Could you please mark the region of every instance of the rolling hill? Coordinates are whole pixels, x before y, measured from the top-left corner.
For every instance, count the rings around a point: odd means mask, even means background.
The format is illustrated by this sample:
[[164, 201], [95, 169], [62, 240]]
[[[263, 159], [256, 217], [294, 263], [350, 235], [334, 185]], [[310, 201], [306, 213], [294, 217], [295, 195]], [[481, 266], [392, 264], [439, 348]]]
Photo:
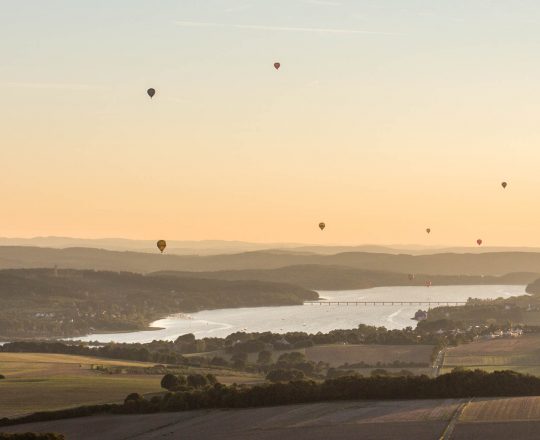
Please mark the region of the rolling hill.
[[184, 278], [161, 276], [146, 276], [142, 274], [70, 270], [30, 269], [0, 271], [0, 337], [71, 336], [83, 335], [95, 331], [125, 331], [144, 328], [155, 319], [175, 313], [220, 308], [270, 306], [302, 304], [304, 300], [318, 299], [317, 293], [293, 285], [260, 281], [232, 281]]
[[171, 276], [183, 278], [195, 278], [233, 280], [257, 280], [271, 282], [284, 282], [301, 286], [308, 289], [323, 290], [341, 290], [369, 288], [383, 286], [408, 286], [423, 285], [429, 280], [434, 285], [507, 285], [528, 284], [540, 277], [538, 273], [513, 273], [500, 276], [456, 275], [440, 275], [416, 274], [412, 280], [404, 273], [358, 269], [343, 266], [305, 265], [297, 265], [273, 269], [262, 269], [202, 272], [165, 271], [152, 274], [158, 276]]
[[202, 256], [110, 251], [90, 248], [73, 248], [61, 249], [26, 247], [0, 246], [0, 269], [13, 268], [34, 268], [58, 266], [60, 268], [126, 271], [144, 273], [160, 271], [209, 271], [259, 269], [275, 269], [287, 266], [317, 265], [332, 266], [343, 266], [356, 269], [405, 273], [420, 273], [428, 275], [502, 275], [514, 272], [540, 273], [540, 253], [530, 252], [491, 252], [478, 254], [466, 253], [448, 253], [428, 255], [391, 254], [381, 253], [350, 252], [327, 255], [296, 253], [285, 251], [262, 251]]

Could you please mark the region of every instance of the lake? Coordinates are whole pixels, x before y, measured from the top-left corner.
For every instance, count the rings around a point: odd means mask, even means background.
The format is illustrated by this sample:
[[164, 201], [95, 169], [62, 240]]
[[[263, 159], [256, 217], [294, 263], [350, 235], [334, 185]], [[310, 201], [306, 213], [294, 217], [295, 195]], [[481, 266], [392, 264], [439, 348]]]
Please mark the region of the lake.
[[[237, 331], [258, 332], [270, 331], [280, 333], [295, 331], [302, 331], [310, 333], [325, 332], [336, 329], [347, 329], [354, 328], [361, 324], [384, 326], [389, 329], [399, 329], [416, 325], [416, 321], [410, 320], [419, 308], [424, 309], [428, 306], [408, 305], [385, 305], [333, 306], [316, 304], [307, 305], [207, 310], [190, 314], [179, 314], [155, 321], [152, 325], [161, 329], [152, 331], [141, 331], [128, 333], [96, 334], [77, 339], [88, 341], [131, 343], [137, 342], [144, 343], [154, 340], [174, 340], [181, 334], [192, 333], [198, 338], [209, 337], [224, 337]], [[437, 286], [428, 288], [424, 286], [398, 286], [346, 291], [319, 291], [320, 297], [326, 300], [340, 301], [465, 301], [470, 297], [483, 299], [524, 295], [526, 286], [518, 285], [477, 286]]]

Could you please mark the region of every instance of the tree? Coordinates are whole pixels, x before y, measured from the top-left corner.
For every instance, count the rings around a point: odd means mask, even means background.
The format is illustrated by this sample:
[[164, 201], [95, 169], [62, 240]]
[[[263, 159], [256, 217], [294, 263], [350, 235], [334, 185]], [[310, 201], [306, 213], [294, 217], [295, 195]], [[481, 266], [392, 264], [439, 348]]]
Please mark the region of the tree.
[[288, 352], [290, 353], [285, 353], [280, 356], [279, 355], [278, 362], [282, 362], [293, 365], [299, 363], [305, 362], [306, 360], [305, 356], [303, 353], [299, 352]]
[[201, 374], [191, 374], [187, 376], [187, 385], [193, 388], [201, 388], [207, 385], [208, 385], [208, 378]]
[[138, 393], [131, 393], [125, 398], [124, 403], [126, 404], [131, 401], [138, 402], [144, 400], [144, 398]]
[[169, 373], [164, 376], [163, 377], [161, 381], [161, 387], [170, 391], [174, 391], [177, 390], [180, 385], [180, 381], [178, 377], [172, 374]]
[[280, 369], [276, 369], [271, 371], [267, 374], [266, 379], [272, 382], [285, 382], [303, 380], [305, 377], [304, 373], [301, 371], [293, 369], [288, 370]]
[[214, 375], [210, 373], [206, 375], [206, 378], [207, 380], [210, 385], [214, 385], [218, 383], [219, 383], [215, 375]]
[[271, 363], [272, 361], [272, 354], [271, 352], [267, 350], [263, 350], [258, 353], [257, 364], [262, 365], [267, 365]]
[[233, 363], [234, 368], [244, 368], [247, 362], [248, 357], [247, 353], [239, 352], [240, 353], [236, 353], [230, 358]]
[[228, 363], [224, 358], [215, 356], [217, 357], [212, 358], [211, 362], [211, 365], [220, 366], [228, 366]]

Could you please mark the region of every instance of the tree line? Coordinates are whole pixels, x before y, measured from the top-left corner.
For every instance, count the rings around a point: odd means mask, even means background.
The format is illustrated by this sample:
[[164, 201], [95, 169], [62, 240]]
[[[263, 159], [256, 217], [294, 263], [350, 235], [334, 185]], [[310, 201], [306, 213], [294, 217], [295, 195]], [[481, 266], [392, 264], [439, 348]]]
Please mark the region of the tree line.
[[346, 400], [425, 399], [518, 396], [540, 395], [540, 378], [511, 371], [497, 371], [490, 373], [480, 370], [469, 371], [461, 369], [433, 378], [426, 376], [405, 376], [393, 377], [381, 375], [366, 377], [355, 375], [326, 380], [322, 382], [299, 380], [250, 386], [226, 385], [219, 383], [173, 392], [147, 399], [136, 393], [130, 394], [122, 404], [111, 404], [88, 406], [57, 411], [36, 413], [16, 419], [0, 419], [0, 426], [103, 414], [134, 414], [181, 411], [218, 408], [242, 408]]

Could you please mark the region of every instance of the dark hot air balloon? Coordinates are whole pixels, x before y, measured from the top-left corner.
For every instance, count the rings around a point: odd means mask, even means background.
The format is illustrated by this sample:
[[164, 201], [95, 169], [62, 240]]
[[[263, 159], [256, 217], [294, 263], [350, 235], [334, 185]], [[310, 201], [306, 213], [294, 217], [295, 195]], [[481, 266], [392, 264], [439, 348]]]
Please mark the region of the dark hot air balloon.
[[476, 241], [479, 246], [482, 245], [483, 241], [482, 239], [477, 239], [477, 241]]
[[325, 229], [325, 225], [326, 226], [324, 222], [320, 222], [322, 223], [319, 223], [319, 227], [321, 230], [321, 231]]
[[148, 94], [150, 98], [153, 98], [156, 92], [154, 88], [150, 88], [147, 90], [147, 94]]
[[160, 250], [162, 254], [167, 245], [165, 240], [160, 240], [157, 242], [157, 246], [159, 250]]
[[507, 187], [507, 182], [502, 182], [501, 185], [504, 189]]
[[431, 230], [430, 228], [426, 228], [426, 233], [429, 234], [430, 234]]
[[279, 70], [279, 69], [281, 65], [279, 62], [275, 62], [274, 64], [274, 68], [277, 70]]

